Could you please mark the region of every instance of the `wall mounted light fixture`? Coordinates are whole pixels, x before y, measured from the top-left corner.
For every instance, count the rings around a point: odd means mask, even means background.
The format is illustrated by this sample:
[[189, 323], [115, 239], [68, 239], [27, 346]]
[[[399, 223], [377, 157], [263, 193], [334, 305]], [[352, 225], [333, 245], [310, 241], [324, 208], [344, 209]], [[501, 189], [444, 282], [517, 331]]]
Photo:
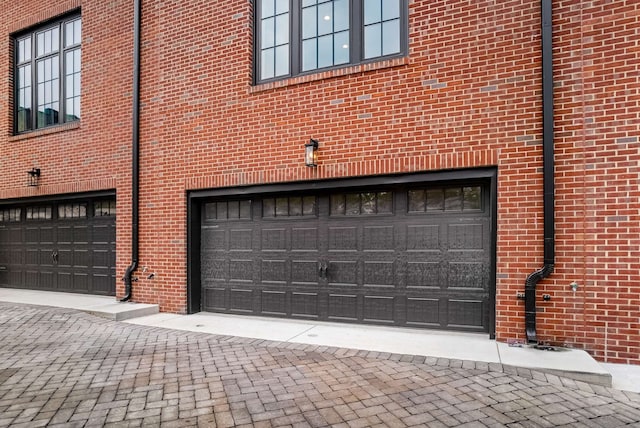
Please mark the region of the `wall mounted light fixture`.
[[29, 171], [27, 171], [29, 178], [28, 182], [28, 186], [34, 187], [38, 185], [39, 178], [41, 174], [41, 170], [38, 168], [33, 168]]
[[317, 167], [317, 152], [319, 144], [318, 140], [312, 139], [305, 145], [305, 162], [306, 166], [311, 167]]

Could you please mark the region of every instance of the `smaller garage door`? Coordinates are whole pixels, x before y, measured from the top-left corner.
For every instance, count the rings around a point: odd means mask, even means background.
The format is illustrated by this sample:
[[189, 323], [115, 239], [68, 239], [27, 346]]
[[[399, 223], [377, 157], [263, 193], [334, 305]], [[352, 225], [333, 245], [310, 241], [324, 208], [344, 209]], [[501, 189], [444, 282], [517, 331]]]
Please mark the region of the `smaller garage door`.
[[0, 286], [5, 287], [97, 294], [102, 295], [115, 295], [115, 198], [110, 198], [91, 200], [79, 200], [31, 204], [23, 204], [0, 208]]
[[346, 189], [330, 192], [310, 192], [212, 200], [202, 205], [201, 243], [202, 305], [206, 311], [376, 324], [488, 332], [491, 282], [492, 240], [489, 187], [485, 182], [444, 185], [415, 185], [391, 188]]

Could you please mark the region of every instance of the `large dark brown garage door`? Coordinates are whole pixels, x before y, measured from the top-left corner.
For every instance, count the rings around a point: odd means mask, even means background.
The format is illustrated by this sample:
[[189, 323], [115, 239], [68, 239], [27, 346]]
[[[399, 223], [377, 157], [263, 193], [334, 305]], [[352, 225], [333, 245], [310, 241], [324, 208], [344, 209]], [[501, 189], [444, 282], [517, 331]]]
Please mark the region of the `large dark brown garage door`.
[[82, 200], [18, 205], [0, 208], [0, 286], [5, 287], [110, 295], [115, 295], [115, 199]]
[[391, 189], [371, 189], [299, 194], [219, 199], [202, 204], [201, 244], [202, 306], [206, 311], [322, 320], [452, 329], [487, 332], [490, 287], [491, 242], [492, 238], [488, 189], [484, 184], [414, 186]]

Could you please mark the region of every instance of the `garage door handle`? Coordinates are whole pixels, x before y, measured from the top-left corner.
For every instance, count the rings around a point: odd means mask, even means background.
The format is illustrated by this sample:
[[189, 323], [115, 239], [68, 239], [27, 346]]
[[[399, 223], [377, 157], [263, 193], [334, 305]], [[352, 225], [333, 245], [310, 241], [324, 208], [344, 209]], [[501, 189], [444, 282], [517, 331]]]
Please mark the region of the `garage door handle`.
[[319, 277], [322, 278], [327, 278], [327, 273], [328, 265], [325, 263], [320, 263], [319, 268]]
[[51, 257], [52, 257], [52, 261], [53, 263], [57, 263], [58, 261], [58, 253], [57, 251], [53, 251]]

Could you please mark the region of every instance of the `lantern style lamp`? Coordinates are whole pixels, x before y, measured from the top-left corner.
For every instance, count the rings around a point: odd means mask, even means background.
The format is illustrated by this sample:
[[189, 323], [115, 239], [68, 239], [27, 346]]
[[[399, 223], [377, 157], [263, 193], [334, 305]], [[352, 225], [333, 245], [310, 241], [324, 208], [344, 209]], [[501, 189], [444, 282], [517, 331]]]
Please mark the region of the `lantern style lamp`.
[[317, 167], [317, 152], [319, 144], [318, 141], [319, 140], [311, 139], [305, 146], [305, 165], [309, 167]]
[[33, 187], [34, 187], [38, 186], [38, 181], [41, 174], [41, 170], [38, 168], [33, 167], [30, 171], [27, 171], [28, 176], [29, 178], [28, 182], [28, 186]]

